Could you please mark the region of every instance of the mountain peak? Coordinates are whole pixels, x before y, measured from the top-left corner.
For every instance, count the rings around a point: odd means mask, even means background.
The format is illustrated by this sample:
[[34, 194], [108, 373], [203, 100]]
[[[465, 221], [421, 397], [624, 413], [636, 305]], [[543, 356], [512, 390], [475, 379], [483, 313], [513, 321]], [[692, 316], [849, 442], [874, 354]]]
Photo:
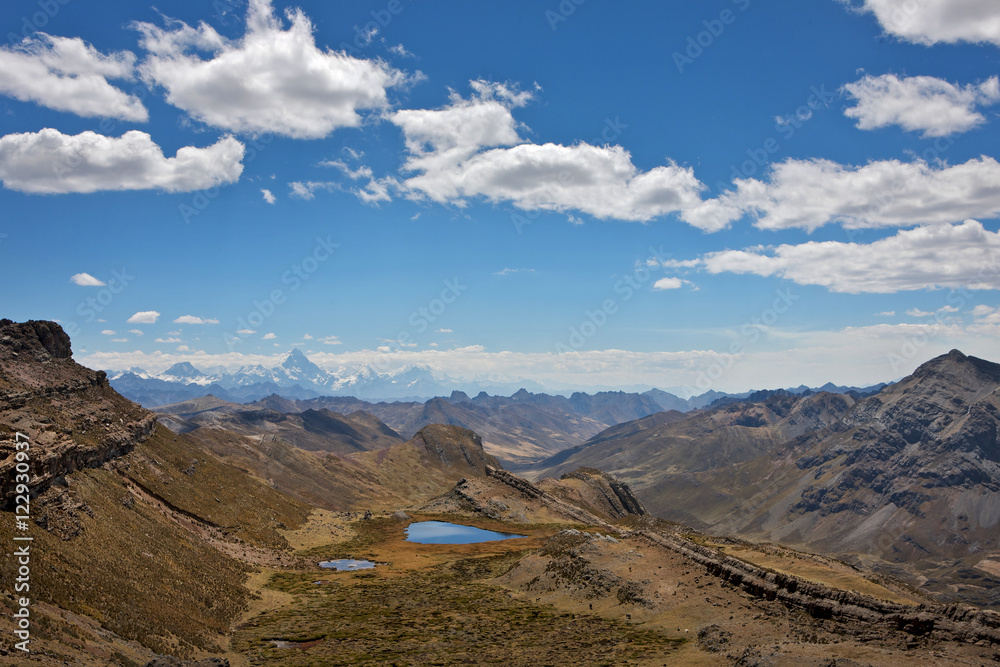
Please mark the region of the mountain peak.
[[162, 375], [184, 378], [194, 378], [203, 377], [205, 374], [188, 362], [178, 362], [173, 365], [164, 371]]
[[994, 383], [1000, 383], [1000, 365], [977, 357], [967, 355], [956, 348], [945, 354], [934, 358], [920, 365], [913, 373], [912, 377], [920, 379], [935, 377], [966, 380], [973, 379], [983, 382]]
[[299, 370], [308, 372], [315, 375], [326, 374], [317, 366], [298, 348], [293, 348], [288, 354], [281, 364], [281, 368]]
[[294, 361], [303, 360], [308, 361], [308, 357], [298, 348], [292, 348], [287, 355], [282, 365], [286, 364], [291, 361], [296, 360]]

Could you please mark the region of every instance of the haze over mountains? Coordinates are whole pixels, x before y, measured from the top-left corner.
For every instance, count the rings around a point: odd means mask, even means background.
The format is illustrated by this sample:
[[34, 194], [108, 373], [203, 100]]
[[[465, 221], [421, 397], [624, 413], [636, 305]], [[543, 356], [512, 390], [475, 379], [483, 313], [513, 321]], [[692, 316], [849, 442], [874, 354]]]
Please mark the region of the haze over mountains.
[[[250, 402], [275, 394], [286, 398], [305, 399], [327, 396], [348, 396], [369, 400], [421, 400], [450, 395], [454, 392], [478, 397], [482, 394], [510, 395], [523, 390], [538, 393], [546, 393], [546, 388], [530, 380], [465, 382], [435, 375], [429, 368], [408, 367], [392, 372], [381, 372], [368, 364], [327, 371], [314, 363], [300, 350], [294, 347], [277, 367], [268, 368], [261, 365], [244, 366], [232, 372], [220, 367], [202, 371], [188, 362], [179, 362], [159, 373], [150, 373], [143, 369], [107, 370], [112, 386], [130, 399], [148, 407], [155, 407], [208, 395], [234, 402]], [[710, 390], [700, 395], [683, 398], [663, 390], [653, 388], [640, 393], [661, 408], [685, 411], [703, 407], [722, 397], [746, 397], [750, 392], [732, 394]], [[842, 387], [829, 383], [815, 390], [803, 385], [787, 390], [796, 393], [808, 391], [871, 392], [884, 386], [860, 387]], [[560, 392], [556, 395], [583, 395], [579, 392]]]

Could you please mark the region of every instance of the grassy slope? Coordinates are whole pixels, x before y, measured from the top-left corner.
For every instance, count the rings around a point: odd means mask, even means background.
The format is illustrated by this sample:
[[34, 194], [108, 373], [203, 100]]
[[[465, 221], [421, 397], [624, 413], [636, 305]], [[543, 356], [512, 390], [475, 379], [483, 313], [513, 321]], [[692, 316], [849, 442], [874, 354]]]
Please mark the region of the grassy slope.
[[[306, 508], [223, 464], [162, 428], [132, 453], [105, 467], [77, 472], [67, 476], [70, 515], [66, 521], [78, 524], [79, 534], [66, 540], [33, 524], [28, 533], [33, 536], [31, 569], [33, 604], [50, 603], [68, 611], [88, 615], [119, 636], [137, 640], [157, 652], [184, 655], [218, 651], [220, 638], [227, 633], [232, 620], [246, 607], [249, 593], [243, 586], [249, 567], [219, 552], [179, 522], [210, 522], [221, 527], [221, 533], [259, 547], [281, 547], [286, 544], [276, 529], [279, 525], [296, 526], [306, 517]], [[139, 482], [191, 517], [167, 510], [164, 505], [130, 489], [130, 479]], [[51, 638], [62, 644], [50, 650], [75, 655], [73, 641], [64, 628], [53, 628]], [[11, 544], [13, 517], [6, 513], [0, 519], [0, 540]], [[3, 581], [12, 580], [15, 564], [9, 554], [4, 554], [0, 567]], [[200, 461], [192, 475], [183, 473], [196, 457]], [[7, 618], [1, 624], [6, 633]]]

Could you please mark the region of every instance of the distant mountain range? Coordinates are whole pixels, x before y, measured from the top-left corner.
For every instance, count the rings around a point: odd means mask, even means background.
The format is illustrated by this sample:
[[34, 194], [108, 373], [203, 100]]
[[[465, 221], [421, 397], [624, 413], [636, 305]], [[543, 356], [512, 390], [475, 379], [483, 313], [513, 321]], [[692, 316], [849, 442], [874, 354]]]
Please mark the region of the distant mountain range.
[[188, 362], [177, 363], [159, 374], [134, 367], [124, 371], [107, 371], [113, 388], [129, 398], [147, 407], [152, 407], [185, 401], [209, 395], [231, 402], [246, 402], [258, 400], [275, 394], [290, 399], [309, 399], [324, 396], [352, 396], [365, 399], [388, 400], [422, 400], [436, 396], [447, 395], [461, 383], [463, 389], [475, 392], [512, 393], [523, 387], [538, 390], [544, 389], [535, 383], [523, 381], [512, 383], [494, 382], [460, 383], [444, 378], [438, 378], [426, 367], [409, 367], [393, 372], [380, 372], [366, 364], [329, 371], [320, 368], [298, 349], [293, 349], [278, 366], [268, 368], [260, 364], [244, 366], [233, 372], [220, 367], [204, 372]]
[[[317, 366], [301, 350], [293, 349], [278, 366], [268, 368], [260, 364], [244, 366], [232, 373], [223, 367], [201, 370], [187, 362], [177, 363], [160, 373], [151, 373], [141, 368], [107, 371], [111, 385], [124, 396], [148, 408], [178, 403], [206, 396], [213, 396], [228, 402], [243, 403], [257, 401], [274, 395], [293, 400], [305, 400], [323, 397], [351, 397], [373, 401], [425, 401], [432, 398], [450, 396], [454, 399], [481, 400], [490, 396], [514, 396], [519, 390], [547, 397], [545, 387], [529, 380], [503, 381], [460, 381], [435, 375], [429, 368], [413, 366], [393, 372], [380, 372], [366, 364], [329, 371]], [[753, 392], [733, 394], [711, 390], [698, 396], [684, 398], [656, 388], [643, 392], [598, 392], [623, 394], [648, 400], [661, 409], [685, 412], [705, 407], [721, 400], [744, 399]], [[861, 388], [828, 384], [815, 390], [802, 386], [783, 390], [797, 395], [814, 391], [868, 395], [881, 389], [884, 385]], [[580, 405], [588, 394], [574, 392], [571, 399]], [[617, 423], [622, 420], [598, 418], [605, 423]], [[646, 415], [629, 413], [628, 420]]]

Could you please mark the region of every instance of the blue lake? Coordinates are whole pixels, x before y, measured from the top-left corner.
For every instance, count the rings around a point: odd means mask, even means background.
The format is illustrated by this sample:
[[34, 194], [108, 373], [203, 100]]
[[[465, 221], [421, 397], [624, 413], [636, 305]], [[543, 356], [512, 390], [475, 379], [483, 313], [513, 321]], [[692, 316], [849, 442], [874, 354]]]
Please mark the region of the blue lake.
[[406, 541], [424, 544], [466, 544], [518, 538], [523, 538], [525, 535], [503, 533], [485, 530], [473, 527], [438, 521], [424, 521], [410, 524], [406, 530]]
[[335, 569], [339, 571], [352, 571], [362, 569], [370, 569], [375, 567], [375, 563], [365, 560], [343, 559], [328, 561], [323, 561], [319, 563], [320, 567]]

